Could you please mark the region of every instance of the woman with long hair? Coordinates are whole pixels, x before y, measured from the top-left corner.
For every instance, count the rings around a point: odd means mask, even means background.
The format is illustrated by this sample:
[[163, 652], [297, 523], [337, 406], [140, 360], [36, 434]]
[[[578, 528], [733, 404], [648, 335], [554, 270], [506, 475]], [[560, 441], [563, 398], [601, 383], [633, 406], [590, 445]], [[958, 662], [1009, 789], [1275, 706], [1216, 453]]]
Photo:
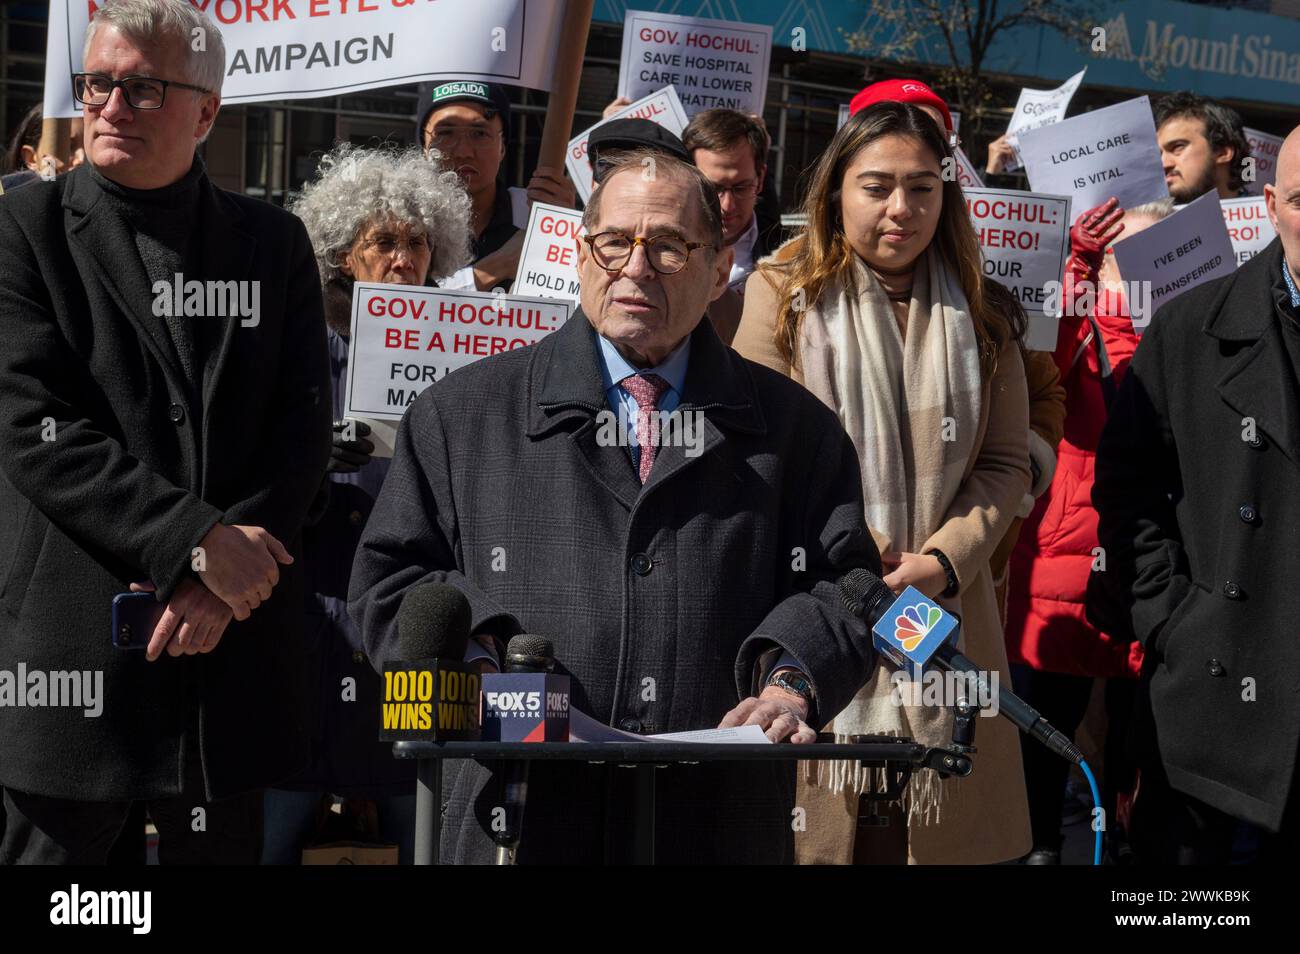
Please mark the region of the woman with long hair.
[[[747, 285], [744, 311], [734, 346], [741, 354], [799, 380], [836, 412], [859, 452], [868, 524], [889, 571], [884, 581], [897, 593], [910, 585], [962, 617], [961, 650], [1008, 685], [1006, 657], [988, 561], [1030, 485], [1027, 388], [1018, 339], [1019, 330], [994, 303], [948, 145], [931, 116], [915, 105], [882, 101], [859, 111], [839, 130], [813, 171], [805, 204], [806, 230], [762, 265]], [[1020, 857], [1030, 848], [1028, 817], [1018, 738], [1006, 720], [980, 717], [977, 721], [975, 771], [966, 778], [941, 779], [932, 770], [914, 772], [890, 827], [856, 829], [860, 800], [877, 792], [882, 780], [845, 763], [803, 763], [797, 802], [806, 812], [797, 850], [801, 862], [993, 863]], [[839, 741], [856, 734], [905, 735], [932, 747], [951, 744], [954, 700], [912, 690], [893, 677], [893, 667], [883, 663], [849, 705], [829, 725]]]

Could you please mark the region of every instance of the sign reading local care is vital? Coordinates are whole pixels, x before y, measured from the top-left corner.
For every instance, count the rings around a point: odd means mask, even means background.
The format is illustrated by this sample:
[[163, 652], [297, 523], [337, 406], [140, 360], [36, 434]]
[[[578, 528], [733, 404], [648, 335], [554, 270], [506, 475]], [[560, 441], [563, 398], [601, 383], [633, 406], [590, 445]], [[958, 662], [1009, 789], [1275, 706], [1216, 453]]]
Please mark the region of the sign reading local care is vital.
[[1033, 192], [1071, 196], [1076, 215], [1093, 208], [1113, 196], [1125, 208], [1163, 198], [1168, 195], [1149, 99], [1145, 95], [1036, 129], [1026, 130], [1019, 135], [1021, 154]]
[[625, 17], [618, 94], [632, 101], [670, 84], [675, 87], [688, 117], [706, 109], [724, 107], [762, 116], [769, 70], [773, 29], [769, 26], [628, 10]]
[[[562, 0], [462, 0], [433, 3], [407, 0], [192, 0], [218, 28], [227, 51], [222, 96], [223, 104], [324, 97], [430, 79], [473, 79], [549, 90], [564, 6]], [[47, 45], [44, 116], [80, 116], [72, 95], [69, 74], [82, 70], [82, 52], [87, 25], [97, 4], [86, 0], [51, 0]], [[209, 38], [196, 35], [190, 44], [201, 53]]]
[[399, 420], [412, 402], [430, 384], [479, 359], [536, 343], [568, 320], [574, 306], [568, 301], [460, 290], [443, 290], [429, 287], [357, 282], [354, 287], [350, 350], [346, 385], [345, 416], [358, 419]]

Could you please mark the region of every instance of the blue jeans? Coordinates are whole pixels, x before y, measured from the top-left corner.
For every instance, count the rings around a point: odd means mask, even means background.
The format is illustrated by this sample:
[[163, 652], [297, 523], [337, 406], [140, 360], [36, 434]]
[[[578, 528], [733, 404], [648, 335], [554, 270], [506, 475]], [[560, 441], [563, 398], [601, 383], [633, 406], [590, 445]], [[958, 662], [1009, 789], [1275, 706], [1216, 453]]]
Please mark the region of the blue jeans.
[[[300, 865], [302, 853], [313, 833], [316, 823], [318, 806], [326, 793], [322, 791], [298, 791], [266, 789], [264, 799], [264, 836], [261, 863], [265, 865]], [[413, 865], [416, 797], [412, 794], [383, 796], [373, 800], [377, 803], [380, 835], [384, 841], [398, 846], [400, 865]]]

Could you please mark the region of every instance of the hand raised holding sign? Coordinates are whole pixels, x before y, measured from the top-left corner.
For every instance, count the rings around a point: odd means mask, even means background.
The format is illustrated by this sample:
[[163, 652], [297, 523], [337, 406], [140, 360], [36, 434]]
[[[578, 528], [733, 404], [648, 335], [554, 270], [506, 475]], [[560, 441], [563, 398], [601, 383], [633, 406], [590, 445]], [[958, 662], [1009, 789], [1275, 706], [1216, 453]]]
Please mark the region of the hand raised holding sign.
[[1112, 197], [1104, 203], [1082, 214], [1071, 229], [1070, 234], [1071, 244], [1075, 252], [1087, 260], [1095, 267], [1100, 265], [1101, 256], [1125, 228], [1123, 223], [1124, 209], [1119, 208], [1118, 198]]
[[538, 165], [526, 189], [530, 207], [533, 203], [537, 202], [569, 208], [574, 208], [576, 204], [576, 191], [572, 181], [566, 176], [562, 168]]

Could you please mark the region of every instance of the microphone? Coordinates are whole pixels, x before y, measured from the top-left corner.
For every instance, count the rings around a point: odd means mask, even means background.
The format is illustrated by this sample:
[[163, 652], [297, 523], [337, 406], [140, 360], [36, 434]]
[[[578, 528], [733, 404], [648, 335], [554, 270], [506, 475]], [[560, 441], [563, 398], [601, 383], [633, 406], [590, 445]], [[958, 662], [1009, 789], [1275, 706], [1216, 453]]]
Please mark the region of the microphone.
[[482, 737], [486, 741], [532, 742], [569, 741], [570, 676], [554, 674], [555, 660], [552, 642], [544, 637], [520, 633], [509, 640], [504, 661], [506, 672], [485, 674], [483, 678]]
[[[846, 573], [838, 583], [844, 607], [871, 626], [875, 648], [917, 679], [928, 665], [973, 678], [980, 697], [992, 698], [985, 672], [953, 646], [959, 626], [957, 619], [909, 585], [899, 597], [876, 575], [859, 568]], [[1066, 735], [1053, 727], [1030, 705], [1010, 691], [998, 686], [998, 711], [1027, 735], [1041, 743], [1058, 755], [1075, 764], [1083, 761], [1082, 753]]]
[[463, 594], [454, 587], [437, 582], [414, 586], [403, 596], [397, 617], [397, 642], [399, 659], [386, 662], [383, 668], [383, 693], [380, 741], [472, 741], [480, 739], [479, 701], [480, 681], [476, 669], [462, 661], [468, 644], [472, 612]]
[[[509, 641], [505, 657], [505, 673], [485, 675], [483, 681], [484, 737], [506, 741], [568, 741], [569, 677], [553, 675], [555, 660], [552, 642], [541, 635], [518, 634]], [[502, 778], [503, 825], [492, 834], [497, 847], [495, 859], [498, 865], [514, 865], [521, 835], [530, 762], [524, 758], [507, 761]]]

